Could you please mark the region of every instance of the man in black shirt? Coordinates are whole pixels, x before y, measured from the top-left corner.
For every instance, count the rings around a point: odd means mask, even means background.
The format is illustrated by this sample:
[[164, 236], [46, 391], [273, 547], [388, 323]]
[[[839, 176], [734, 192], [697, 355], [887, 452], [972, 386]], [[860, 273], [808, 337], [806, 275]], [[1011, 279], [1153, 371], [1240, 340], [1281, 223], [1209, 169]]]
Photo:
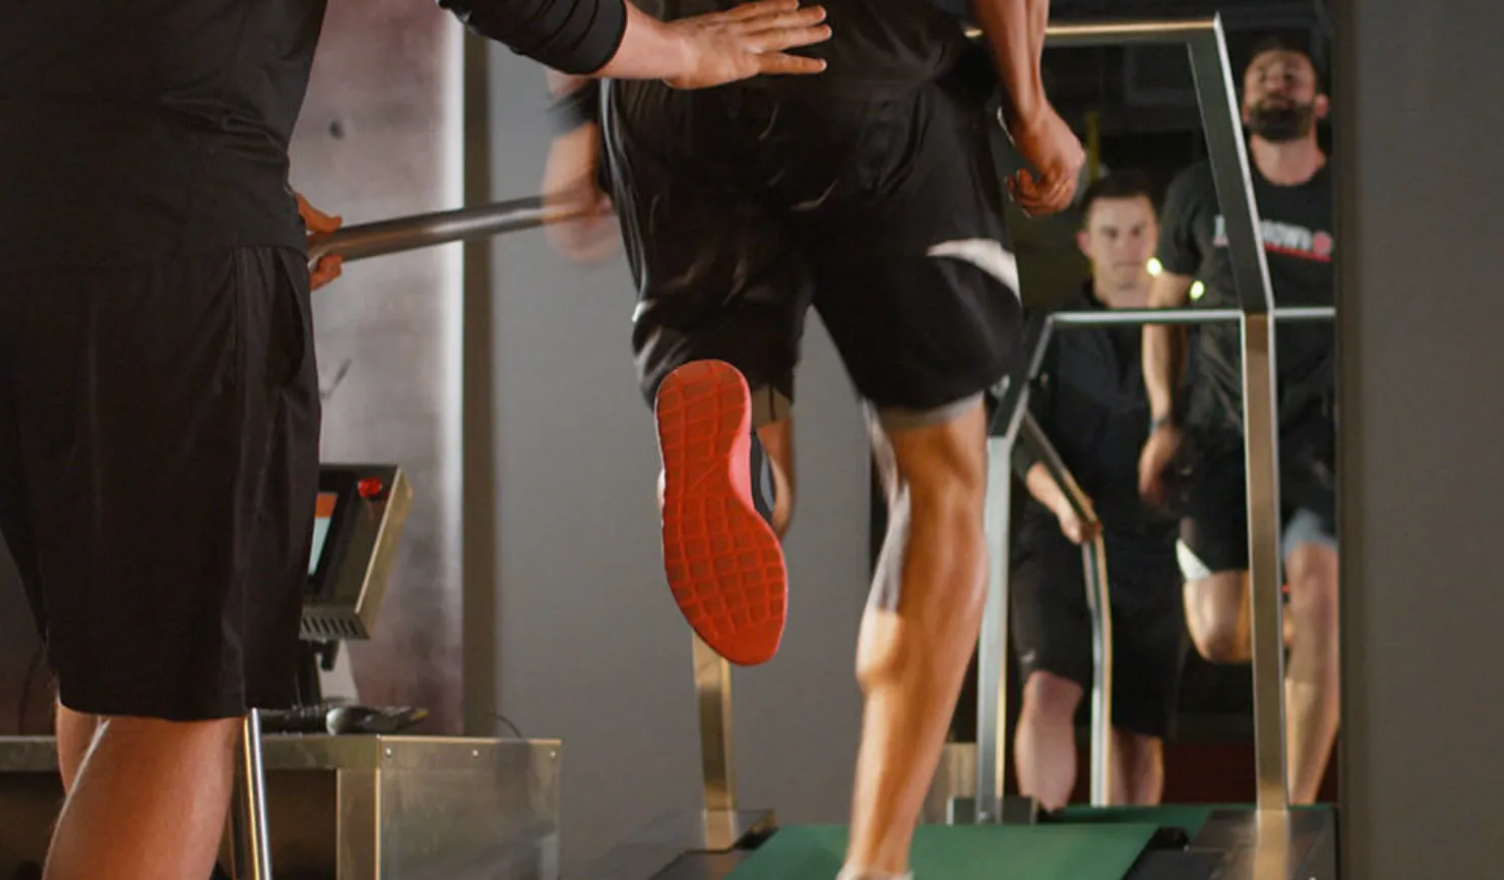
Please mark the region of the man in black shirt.
[[[830, 65], [821, 78], [765, 80], [689, 95], [651, 83], [613, 83], [605, 96], [604, 130], [609, 178], [639, 296], [632, 336], [642, 393], [655, 407], [662, 458], [663, 538], [667, 579], [683, 613], [705, 643], [733, 662], [755, 665], [774, 656], [783, 632], [788, 584], [780, 542], [794, 505], [791, 401], [805, 313], [817, 309], [872, 417], [874, 448], [889, 496], [890, 529], [858, 648], [858, 674], [867, 702], [844, 878], [903, 877], [913, 832], [976, 640], [984, 595], [983, 499], [986, 473], [983, 393], [1006, 372], [1015, 353], [1019, 306], [1016, 262], [1007, 247], [999, 184], [987, 146], [999, 119], [985, 108], [1002, 75], [1004, 121], [1020, 152], [1036, 171], [1009, 178], [1013, 194], [1026, 211], [1055, 212], [1070, 203], [1085, 153], [1043, 94], [1039, 65], [1048, 13], [1048, 0], [978, 0], [972, 5], [997, 58], [971, 52], [961, 20], [924, 0], [825, 0], [835, 37], [810, 52]], [[600, 91], [561, 79], [555, 90], [576, 96], [579, 108], [555, 144], [545, 188], [559, 202], [602, 212], [600, 130], [589, 103]], [[660, 0], [666, 19], [714, 8], [723, 0]], [[562, 226], [555, 240], [579, 245]]]
[[[1141, 500], [1138, 490], [1138, 457], [1148, 433], [1149, 407], [1142, 380], [1139, 328], [1124, 326], [1061, 330], [1052, 336], [1030, 398], [1030, 411], [1091, 503], [1103, 530], [1113, 625], [1113, 727], [1116, 771], [1109, 783], [1114, 804], [1158, 804], [1164, 779], [1162, 746], [1174, 719], [1184, 647], [1180, 579], [1175, 556], [1175, 520]], [[1015, 450], [1015, 467], [1031, 494], [1020, 523], [1012, 582], [1014, 645], [1024, 686], [1015, 748], [1020, 790], [1051, 811], [1066, 805], [1076, 778], [1075, 717], [1085, 691], [1092, 686], [1094, 663], [1080, 543], [1093, 538], [1045, 467], [1022, 443]], [[1115, 172], [1092, 185], [1083, 201], [1084, 222], [1077, 241], [1092, 263], [1092, 276], [1066, 309], [1146, 308], [1150, 285], [1149, 262], [1158, 239], [1151, 183], [1140, 172]]]
[[[1176, 333], [1169, 327], [1144, 328], [1144, 367], [1154, 426], [1141, 460], [1141, 488], [1150, 498], [1166, 499], [1164, 476], [1178, 458], [1190, 463], [1184, 490], [1181, 554], [1188, 624], [1199, 651], [1212, 662], [1243, 662], [1250, 657], [1250, 616], [1239, 330], [1235, 323], [1199, 327], [1193, 390], [1186, 405], [1178, 407], [1172, 393], [1180, 368]], [[1282, 323], [1276, 329], [1282, 555], [1289, 596], [1290, 650], [1285, 687], [1289, 792], [1293, 803], [1310, 803], [1317, 797], [1338, 725], [1337, 557], [1334, 491], [1334, 332], [1330, 324]], [[1333, 191], [1327, 159], [1317, 141], [1316, 123], [1329, 108], [1311, 59], [1300, 50], [1273, 44], [1256, 53], [1244, 76], [1243, 121], [1248, 132], [1251, 173], [1274, 297], [1278, 306], [1333, 305]], [[1185, 170], [1167, 192], [1159, 257], [1164, 269], [1153, 288], [1153, 306], [1183, 306], [1195, 278], [1205, 286], [1202, 306], [1238, 306], [1224, 227], [1207, 162]]]
[[[67, 794], [45, 871], [54, 880], [106, 875], [117, 880], [201, 880], [208, 875], [225, 824], [239, 720], [249, 708], [290, 704], [318, 476], [319, 403], [309, 289], [338, 272], [333, 264], [311, 279], [304, 235], [337, 225], [300, 204], [288, 184], [288, 144], [303, 101], [325, 0], [84, 0], [67, 4], [4, 0], [0, 21], [0, 262], [7, 275], [0, 289], [0, 529], [21, 574], [59, 686], [58, 749]], [[826, 38], [821, 9], [778, 0], [669, 24], [649, 18], [621, 0], [443, 0], [474, 27], [545, 63], [575, 73], [661, 78], [689, 87], [716, 85], [763, 72], [816, 73], [822, 63], [780, 51]]]

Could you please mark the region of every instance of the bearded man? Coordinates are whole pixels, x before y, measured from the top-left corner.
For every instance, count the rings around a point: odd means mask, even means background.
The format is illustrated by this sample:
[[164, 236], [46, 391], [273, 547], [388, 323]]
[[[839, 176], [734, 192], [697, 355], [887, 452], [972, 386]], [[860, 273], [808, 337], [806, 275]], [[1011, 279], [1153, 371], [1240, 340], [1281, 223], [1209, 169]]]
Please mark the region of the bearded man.
[[[1197, 328], [1195, 371], [1187, 394], [1179, 394], [1185, 332], [1169, 326], [1145, 326], [1142, 348], [1152, 425], [1140, 459], [1140, 489], [1145, 498], [1173, 506], [1182, 516], [1178, 548], [1189, 630], [1200, 654], [1213, 663], [1241, 663], [1251, 657], [1240, 329], [1234, 322]], [[1288, 786], [1292, 803], [1309, 804], [1317, 798], [1339, 724], [1338, 559], [1335, 523], [1334, 334], [1331, 324], [1306, 322], [1279, 325], [1276, 337], [1282, 563], [1288, 592], [1287, 633], [1290, 649], [1285, 686]], [[1317, 140], [1316, 125], [1330, 105], [1311, 57], [1299, 48], [1266, 42], [1255, 52], [1243, 78], [1242, 120], [1249, 138], [1250, 169], [1275, 303], [1279, 306], [1331, 306], [1334, 300], [1333, 188], [1328, 159]], [[1163, 268], [1148, 294], [1151, 307], [1183, 307], [1197, 279], [1206, 291], [1197, 305], [1235, 308], [1238, 304], [1226, 234], [1208, 162], [1184, 170], [1168, 189], [1157, 256]]]

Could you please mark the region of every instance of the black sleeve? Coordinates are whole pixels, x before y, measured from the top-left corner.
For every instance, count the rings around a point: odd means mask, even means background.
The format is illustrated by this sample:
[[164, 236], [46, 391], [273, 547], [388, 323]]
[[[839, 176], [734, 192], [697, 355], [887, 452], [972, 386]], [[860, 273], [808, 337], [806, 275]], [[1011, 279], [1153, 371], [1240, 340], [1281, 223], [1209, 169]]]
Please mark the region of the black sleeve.
[[562, 73], [580, 75], [593, 73], [605, 65], [616, 53], [626, 32], [627, 14], [625, 0], [437, 0], [439, 6], [453, 13], [468, 27], [484, 37], [503, 43], [516, 52]]
[[1195, 276], [1200, 269], [1203, 257], [1195, 236], [1195, 226], [1204, 201], [1201, 168], [1193, 167], [1178, 175], [1168, 188], [1160, 219], [1160, 235], [1156, 256], [1164, 271], [1180, 276]]

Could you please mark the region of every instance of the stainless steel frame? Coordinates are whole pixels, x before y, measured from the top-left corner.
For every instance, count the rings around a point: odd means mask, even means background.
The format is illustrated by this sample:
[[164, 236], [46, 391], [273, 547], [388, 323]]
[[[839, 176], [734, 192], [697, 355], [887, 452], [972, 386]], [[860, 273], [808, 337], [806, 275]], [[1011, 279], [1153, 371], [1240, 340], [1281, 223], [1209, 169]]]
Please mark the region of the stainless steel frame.
[[[1156, 324], [1204, 324], [1242, 320], [1243, 312], [1233, 309], [1132, 309], [1052, 313], [1043, 324], [1029, 356], [1024, 380], [1008, 386], [1001, 405], [1004, 431], [990, 439], [986, 521], [989, 544], [996, 559], [1007, 560], [1012, 483], [1010, 464], [1014, 443], [1025, 442], [1047, 467], [1082, 521], [1095, 524], [1096, 518], [1084, 495], [1048, 439], [1027, 411], [1028, 385], [1035, 377], [1055, 328]], [[1004, 564], [989, 568], [989, 592], [980, 645], [977, 771], [977, 821], [998, 821], [1002, 814], [1003, 769], [1007, 758], [1006, 704], [1008, 573]], [[1088, 608], [1091, 618], [1094, 663], [1090, 784], [1090, 801], [1095, 807], [1107, 805], [1113, 762], [1111, 730], [1112, 704], [1112, 630], [1110, 593], [1103, 542], [1099, 538], [1082, 548]], [[1272, 316], [1279, 322], [1333, 320], [1336, 311], [1331, 307], [1276, 308]]]
[[[228, 829], [241, 834], [228, 839], [224, 854], [237, 877], [270, 878], [273, 866], [281, 877], [319, 877], [338, 880], [558, 880], [562, 751], [560, 741], [413, 735], [253, 735], [246, 740], [262, 744], [250, 760], [265, 769], [262, 786], [238, 789]], [[63, 796], [53, 737], [0, 737], [0, 877], [20, 876], [19, 866], [43, 862]], [[264, 839], [248, 846], [247, 825], [260, 820]], [[273, 820], [265, 825], [262, 804]]]
[[[1253, 602], [1253, 641], [1257, 751], [1258, 805], [1261, 810], [1287, 811], [1288, 801], [1284, 770], [1281, 632], [1278, 543], [1277, 444], [1274, 393], [1273, 301], [1236, 98], [1220, 17], [1180, 21], [1056, 26], [1049, 29], [1048, 47], [1156, 43], [1186, 45], [1190, 57], [1218, 198], [1225, 217], [1235, 281], [1243, 306], [1211, 319], [1242, 321], [1247, 488], [1249, 507], [1250, 577]], [[993, 566], [989, 584], [989, 609], [981, 642], [978, 753], [978, 816], [999, 816], [1005, 755], [1001, 699], [995, 694], [1005, 681], [1000, 674], [1006, 640], [1006, 586], [1002, 566]], [[1213, 317], [1205, 310], [1187, 309], [1174, 314], [1124, 316], [1111, 322], [1198, 322]], [[1008, 395], [1017, 407], [1028, 396], [1025, 388]], [[1078, 326], [1092, 320], [1084, 315], [1073, 320]], [[1300, 318], [1313, 319], [1316, 313], [1300, 313]]]
[[268, 832], [264, 766], [259, 711], [251, 708], [243, 724], [241, 738], [241, 758], [237, 766], [235, 797], [231, 812], [232, 873], [236, 880], [272, 880], [270, 836]]
[[[1099, 532], [1093, 540], [1082, 547], [1086, 600], [1091, 622], [1094, 668], [1092, 694], [1090, 801], [1093, 806], [1108, 806], [1113, 764], [1113, 742], [1111, 732], [1113, 666], [1111, 605], [1104, 542]], [[1076, 516], [1084, 523], [1096, 528], [1100, 524], [1087, 498], [1032, 415], [1026, 412], [1022, 420], [1019, 440], [1034, 449], [1056, 483], [1065, 494]]]
[[732, 849], [744, 833], [738, 818], [734, 759], [731, 678], [730, 664], [696, 635], [692, 635], [694, 678], [698, 708], [703, 779], [704, 847], [715, 852]]
[[345, 227], [333, 233], [312, 238], [309, 249], [311, 263], [326, 255], [338, 255], [348, 262], [528, 229], [555, 222], [567, 220], [576, 215], [568, 211], [548, 208], [541, 197], [531, 197], [486, 205], [435, 212]]

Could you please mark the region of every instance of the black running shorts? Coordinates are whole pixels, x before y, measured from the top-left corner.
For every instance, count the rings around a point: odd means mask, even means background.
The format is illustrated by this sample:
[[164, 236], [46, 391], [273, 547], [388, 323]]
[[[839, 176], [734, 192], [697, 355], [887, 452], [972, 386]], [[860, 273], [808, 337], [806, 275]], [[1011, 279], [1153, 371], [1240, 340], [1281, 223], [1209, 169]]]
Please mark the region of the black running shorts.
[[80, 712], [189, 721], [240, 716], [247, 708], [287, 706], [293, 699], [302, 593], [305, 588], [318, 474], [319, 404], [307, 271], [301, 255], [290, 250], [247, 248], [129, 268], [62, 270], [13, 274], [0, 287], [0, 528], [18, 565], [65, 706]]
[[987, 94], [955, 75], [896, 96], [863, 98], [810, 95], [753, 84], [690, 92], [653, 82], [615, 81], [608, 92], [605, 137], [615, 201], [639, 295], [632, 339], [643, 393], [651, 400], [665, 375], [690, 360], [721, 359], [739, 368], [753, 389], [770, 386], [791, 399], [806, 313], [812, 304], [831, 336], [859, 393], [875, 407], [928, 411], [974, 396], [1000, 379], [1017, 348], [1020, 312], [1016, 264], [1005, 233], [1001, 189], [988, 145], [999, 124], [985, 110]]
[[[1109, 588], [1112, 604], [1113, 644], [1113, 726], [1142, 735], [1165, 738], [1171, 734], [1178, 707], [1180, 680], [1187, 646], [1181, 582], [1170, 543], [1154, 546], [1108, 540], [1107, 548]], [[1054, 519], [1045, 515], [1028, 515], [1019, 528], [1010, 588], [1014, 649], [1020, 664], [1020, 681], [1041, 670], [1073, 682], [1091, 694], [1095, 664], [1081, 548], [1063, 537]]]
[[[1182, 570], [1187, 580], [1199, 580], [1217, 573], [1246, 570], [1249, 566], [1245, 447], [1242, 436], [1229, 430], [1199, 429], [1190, 431], [1180, 457], [1183, 513], [1179, 553]], [[1285, 560], [1301, 544], [1337, 548], [1335, 485], [1335, 422], [1321, 413], [1282, 426], [1279, 451], [1281, 527], [1281, 560]]]

